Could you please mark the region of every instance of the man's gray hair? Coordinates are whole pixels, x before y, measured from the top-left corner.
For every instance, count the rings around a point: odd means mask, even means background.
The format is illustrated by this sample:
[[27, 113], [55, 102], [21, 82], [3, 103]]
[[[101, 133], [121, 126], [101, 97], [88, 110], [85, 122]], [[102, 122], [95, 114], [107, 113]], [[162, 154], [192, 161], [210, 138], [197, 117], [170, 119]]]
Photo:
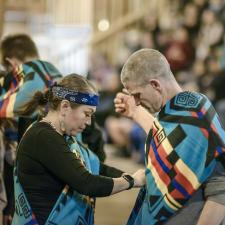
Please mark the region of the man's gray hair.
[[157, 78], [168, 79], [174, 79], [172, 72], [171, 72], [169, 64], [165, 56], [158, 51], [153, 49], [141, 49], [132, 54], [128, 59], [124, 65], [121, 74], [121, 79], [122, 83], [131, 81], [141, 85], [147, 82], [151, 79], [154, 78], [159, 79]]

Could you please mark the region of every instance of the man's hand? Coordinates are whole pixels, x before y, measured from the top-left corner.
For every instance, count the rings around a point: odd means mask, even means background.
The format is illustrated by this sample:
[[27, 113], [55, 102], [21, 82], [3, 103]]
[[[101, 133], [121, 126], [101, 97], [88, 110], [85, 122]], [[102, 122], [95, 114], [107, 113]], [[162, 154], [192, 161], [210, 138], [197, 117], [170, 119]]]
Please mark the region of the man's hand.
[[144, 169], [140, 169], [136, 171], [132, 176], [134, 179], [134, 187], [141, 187], [145, 185], [146, 183], [145, 171]]
[[138, 106], [135, 105], [135, 101], [133, 97], [127, 94], [120, 92], [116, 95], [116, 96], [114, 100], [115, 111], [118, 113], [120, 113], [122, 115], [130, 118], [133, 119], [134, 114], [138, 107]]
[[122, 115], [130, 118], [140, 125], [144, 130], [146, 133], [147, 135], [152, 126], [154, 120], [154, 117], [144, 108], [140, 105], [137, 106], [135, 103], [134, 97], [129, 95], [125, 93], [119, 92], [116, 96], [114, 100], [115, 110], [116, 112], [121, 114]]

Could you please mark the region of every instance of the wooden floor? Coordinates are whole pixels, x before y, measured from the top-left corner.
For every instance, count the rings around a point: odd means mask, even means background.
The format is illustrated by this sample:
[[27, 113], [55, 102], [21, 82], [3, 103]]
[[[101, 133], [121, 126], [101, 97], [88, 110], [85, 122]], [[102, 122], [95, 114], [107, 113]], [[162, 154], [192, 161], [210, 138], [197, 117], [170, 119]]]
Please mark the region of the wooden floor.
[[[95, 225], [126, 225], [127, 219], [128, 218], [137, 196], [138, 190], [139, 189], [132, 189], [109, 197], [103, 198], [98, 198], [97, 200], [95, 216]], [[107, 157], [108, 155], [106, 162], [108, 165], [116, 167], [121, 169], [124, 171], [131, 173], [142, 167], [142, 166], [135, 163], [130, 159], [125, 158], [121, 158], [117, 156], [113, 152], [117, 150], [109, 146], [106, 148], [107, 152]]]

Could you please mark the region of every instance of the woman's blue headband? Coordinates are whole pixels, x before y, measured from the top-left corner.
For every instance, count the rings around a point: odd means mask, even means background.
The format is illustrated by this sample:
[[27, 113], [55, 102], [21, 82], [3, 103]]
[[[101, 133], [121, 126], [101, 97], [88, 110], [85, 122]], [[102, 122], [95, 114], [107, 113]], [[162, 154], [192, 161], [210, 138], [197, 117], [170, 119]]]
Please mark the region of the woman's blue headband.
[[60, 86], [53, 86], [51, 89], [54, 96], [63, 99], [65, 99], [69, 101], [74, 103], [88, 105], [93, 106], [97, 106], [99, 102], [99, 96], [94, 94], [87, 93], [83, 93], [65, 88]]

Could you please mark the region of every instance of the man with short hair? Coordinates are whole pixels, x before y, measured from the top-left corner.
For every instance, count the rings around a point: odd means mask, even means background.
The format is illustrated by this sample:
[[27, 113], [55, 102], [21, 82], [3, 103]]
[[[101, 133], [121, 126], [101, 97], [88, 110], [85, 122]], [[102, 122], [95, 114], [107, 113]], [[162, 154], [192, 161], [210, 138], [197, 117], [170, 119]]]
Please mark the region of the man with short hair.
[[[221, 125], [217, 114], [207, 97], [199, 93], [183, 91], [175, 79], [170, 69], [169, 64], [164, 56], [156, 50], [152, 49], [142, 49], [131, 55], [123, 67], [121, 74], [121, 80], [129, 95], [119, 92], [114, 100], [116, 111], [133, 119], [141, 125], [148, 135], [146, 142], [146, 188], [141, 190], [138, 197], [134, 208], [128, 221], [127, 225], [157, 225], [161, 224], [174, 225], [204, 225], [207, 218], [207, 224], [214, 225], [219, 225], [222, 221], [225, 215], [225, 172], [224, 168], [225, 136], [225, 132]], [[205, 206], [202, 213], [199, 219], [199, 217], [205, 202]]]

